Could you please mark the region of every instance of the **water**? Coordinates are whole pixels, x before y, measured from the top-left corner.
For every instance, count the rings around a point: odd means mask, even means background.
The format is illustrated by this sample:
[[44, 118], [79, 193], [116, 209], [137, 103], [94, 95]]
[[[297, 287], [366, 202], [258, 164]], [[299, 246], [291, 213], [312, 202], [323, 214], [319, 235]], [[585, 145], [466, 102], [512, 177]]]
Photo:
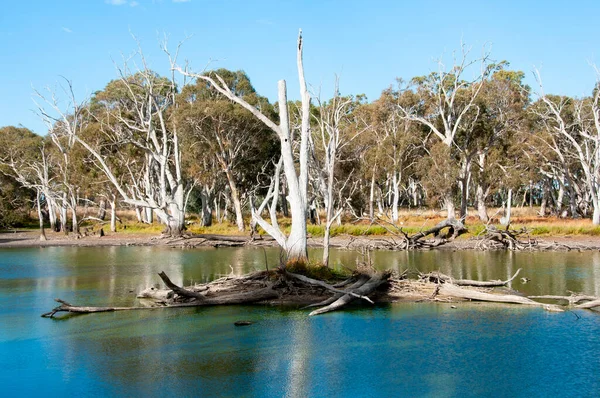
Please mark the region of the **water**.
[[[597, 371], [600, 360], [600, 315], [587, 311], [552, 313], [536, 308], [461, 303], [456, 310], [445, 304], [394, 304], [367, 308], [358, 306], [347, 311], [308, 318], [306, 311], [258, 306], [234, 306], [93, 314], [53, 320], [38, 317], [53, 307], [55, 296], [77, 304], [105, 305], [134, 305], [134, 291], [161, 281], [156, 274], [164, 269], [176, 283], [208, 280], [233, 271], [239, 273], [276, 265], [278, 250], [246, 249], [213, 249], [115, 248], [41, 248], [0, 250], [0, 381], [6, 395], [84, 396], [153, 396], [173, 394], [184, 396], [387, 396], [561, 396], [594, 397], [600, 395], [600, 379]], [[600, 253], [491, 253], [439, 251], [403, 253], [375, 252], [371, 260], [380, 268], [437, 270], [463, 278], [482, 279], [505, 278], [521, 267], [531, 283], [514, 282], [513, 287], [530, 294], [564, 294], [569, 290], [600, 296]], [[358, 254], [348, 251], [334, 251], [333, 262], [354, 267]], [[256, 323], [247, 327], [235, 327], [232, 322], [246, 318]]]

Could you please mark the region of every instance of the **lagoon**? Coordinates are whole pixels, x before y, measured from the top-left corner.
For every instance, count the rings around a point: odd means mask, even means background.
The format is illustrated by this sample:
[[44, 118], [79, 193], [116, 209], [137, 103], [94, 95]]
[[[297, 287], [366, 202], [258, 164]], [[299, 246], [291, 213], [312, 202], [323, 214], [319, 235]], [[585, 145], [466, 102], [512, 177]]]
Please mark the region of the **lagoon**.
[[[538, 308], [469, 303], [453, 309], [447, 304], [419, 303], [386, 304], [374, 307], [356, 306], [349, 310], [310, 318], [304, 310], [263, 306], [238, 306], [92, 314], [58, 319], [41, 319], [40, 314], [53, 308], [55, 296], [79, 305], [134, 305], [137, 291], [161, 281], [156, 274], [163, 270], [177, 283], [204, 282], [232, 272], [239, 273], [276, 266], [280, 254], [277, 249], [241, 248], [170, 249], [158, 247], [50, 247], [0, 249], [0, 381], [8, 395], [152, 396], [174, 394], [185, 396], [437, 396], [599, 396], [600, 380], [597, 370], [600, 360], [600, 314], [588, 311], [550, 313]], [[439, 250], [426, 252], [373, 252], [370, 260], [378, 268], [436, 270], [465, 279], [505, 279], [519, 268], [531, 283], [514, 282], [512, 287], [527, 294], [564, 294], [571, 291], [600, 296], [600, 252], [511, 253]], [[336, 266], [353, 267], [365, 258], [355, 251], [334, 250], [331, 257]], [[253, 326], [238, 328], [232, 324], [239, 319], [253, 320]], [[319, 251], [310, 254], [319, 259]]]

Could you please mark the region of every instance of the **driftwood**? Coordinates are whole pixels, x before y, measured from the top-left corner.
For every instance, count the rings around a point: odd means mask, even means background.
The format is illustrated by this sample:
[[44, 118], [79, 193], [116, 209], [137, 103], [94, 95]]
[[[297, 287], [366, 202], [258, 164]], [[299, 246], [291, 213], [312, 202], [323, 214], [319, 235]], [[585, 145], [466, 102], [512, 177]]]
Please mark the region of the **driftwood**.
[[313, 316], [337, 310], [347, 305], [356, 299], [356, 296], [366, 296], [372, 293], [380, 286], [386, 282], [390, 275], [389, 271], [384, 273], [378, 273], [374, 275], [359, 287], [352, 291], [354, 294], [347, 293], [330, 304], [326, 306], [313, 311], [308, 316]]
[[[244, 276], [227, 276], [208, 283], [184, 288], [172, 282], [164, 272], [159, 273], [160, 277], [169, 290], [163, 290], [156, 288], [147, 289], [140, 294], [145, 297], [155, 297], [154, 306], [110, 307], [77, 306], [60, 299], [55, 299], [60, 305], [42, 316], [53, 317], [56, 313], [63, 312], [76, 314], [136, 310], [258, 303], [311, 304], [307, 307], [321, 307], [309, 313], [310, 316], [321, 314], [341, 309], [358, 299], [374, 304], [373, 295], [377, 292], [377, 299], [386, 302], [407, 299], [411, 301], [430, 301], [454, 299], [516, 304], [540, 307], [550, 311], [561, 311], [565, 308], [592, 309], [600, 306], [600, 297], [573, 294], [569, 296], [537, 296], [525, 297], [509, 293], [496, 294], [490, 288], [504, 286], [516, 278], [520, 269], [509, 279], [502, 281], [478, 281], [458, 279], [435, 272], [424, 275], [418, 280], [405, 279], [406, 271], [400, 275], [392, 275], [391, 271], [359, 273], [337, 284], [329, 283], [279, 269], [272, 271], [260, 271]], [[534, 298], [550, 300], [563, 300], [569, 302], [568, 306], [551, 305], [533, 300]], [[379, 289], [385, 284], [385, 289]]]
[[600, 306], [600, 298], [596, 298], [595, 300], [591, 301], [581, 304], [575, 306], [575, 308], [582, 309], [592, 309], [596, 307]]
[[[322, 287], [332, 292], [343, 295], [348, 294], [355, 298], [359, 298], [367, 301], [371, 304], [374, 304], [373, 301], [364, 295], [358, 294], [351, 290], [341, 290], [337, 288], [322, 281], [310, 278], [303, 275], [292, 273], [286, 271], [285, 275], [299, 280], [302, 282]], [[361, 285], [357, 286], [360, 287]]]
[[[165, 283], [177, 296], [156, 302], [161, 306], [147, 307], [148, 306], [133, 307], [103, 307], [77, 306], [60, 299], [56, 299], [61, 305], [55, 308], [51, 311], [42, 315], [42, 317], [52, 317], [59, 312], [64, 312], [80, 314], [89, 313], [107, 312], [131, 310], [144, 310], [162, 308], [170, 308], [189, 307], [242, 304], [249, 304], [272, 299], [277, 298], [279, 294], [273, 288], [272, 284], [268, 284], [264, 287], [243, 292], [237, 292], [229, 290], [222, 290], [219, 295], [212, 297], [206, 296], [202, 293], [180, 287], [173, 283], [163, 271], [159, 275]], [[239, 278], [241, 284], [252, 280], [256, 275], [252, 274], [246, 278]], [[218, 285], [220, 280], [211, 282], [214, 285]], [[187, 299], [189, 301], [181, 301], [181, 298]]]
[[535, 239], [530, 236], [531, 230], [524, 227], [518, 230], [510, 229], [510, 224], [504, 229], [499, 229], [489, 224], [484, 231], [483, 236], [479, 238], [475, 248], [482, 250], [493, 250], [502, 249], [514, 251], [530, 251], [553, 250], [558, 250], [569, 251], [575, 249], [589, 249], [589, 247], [583, 246], [572, 246], [561, 243], [553, 242], [545, 242]]
[[553, 300], [566, 301], [572, 306], [577, 304], [583, 301], [590, 301], [599, 300], [600, 298], [593, 296], [585, 295], [573, 294], [569, 296], [551, 295], [528, 296], [528, 298], [533, 299], [540, 299]]
[[[303, 308], [321, 307], [331, 304], [343, 296], [346, 293], [337, 293], [329, 298], [320, 302], [311, 304]], [[348, 288], [349, 291], [353, 291], [355, 289], [359, 288], [367, 282], [369, 278], [367, 275], [361, 274]], [[337, 285], [332, 285], [335, 287], [342, 287]], [[344, 286], [346, 285], [348, 284], [344, 284]]]
[[452, 284], [443, 284], [440, 288], [438, 294], [445, 296], [456, 298], [490, 302], [499, 303], [521, 304], [524, 305], [538, 306], [550, 311], [555, 311], [559, 312], [564, 310], [558, 306], [546, 304], [534, 301], [526, 297], [510, 294], [493, 294], [470, 289], [465, 289]]
[[[487, 225], [483, 236], [478, 245], [480, 249], [508, 249], [513, 251], [530, 250], [534, 248], [538, 245], [537, 241], [529, 236], [530, 231], [524, 228], [517, 230], [510, 229], [510, 224], [504, 229], [499, 229], [492, 225]], [[526, 238], [522, 238], [524, 234]]]
[[[430, 228], [412, 235], [407, 234], [404, 230], [391, 223], [384, 223], [378, 220], [377, 224], [383, 227], [392, 235], [389, 239], [380, 239], [381, 245], [389, 249], [396, 250], [429, 249], [438, 247], [455, 239], [468, 231], [462, 222], [456, 219], [447, 219]], [[431, 235], [432, 239], [424, 239]]]
[[449, 276], [445, 275], [438, 272], [433, 272], [426, 274], [421, 275], [420, 279], [435, 283], [450, 283], [459, 286], [486, 287], [496, 287], [505, 286], [516, 278], [520, 272], [522, 268], [519, 268], [512, 277], [506, 280], [479, 281], [466, 279], [454, 279]]

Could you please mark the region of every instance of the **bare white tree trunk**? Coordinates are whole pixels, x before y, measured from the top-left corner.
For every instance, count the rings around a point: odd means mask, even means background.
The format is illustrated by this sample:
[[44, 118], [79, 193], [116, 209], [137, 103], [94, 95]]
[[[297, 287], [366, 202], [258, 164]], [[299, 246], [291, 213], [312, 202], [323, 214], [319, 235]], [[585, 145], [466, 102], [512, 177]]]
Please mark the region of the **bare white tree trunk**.
[[72, 232], [79, 238], [80, 234], [79, 229], [79, 225], [77, 213], [78, 205], [78, 201], [77, 194], [71, 194], [70, 197], [70, 206], [72, 217]]
[[447, 211], [447, 219], [455, 219], [455, 207], [453, 195], [452, 193], [448, 193], [444, 199], [444, 204]]
[[135, 206], [134, 209], [136, 215], [136, 219], [138, 223], [142, 223], [145, 222], [145, 221], [142, 215], [142, 208], [138, 206]]
[[111, 232], [117, 232], [116, 225], [116, 196], [113, 194], [110, 201], [111, 210], [110, 227]]
[[370, 187], [369, 204], [369, 217], [372, 222], [375, 218], [374, 210], [375, 194], [375, 176], [376, 166], [374, 166], [372, 174]]
[[68, 235], [68, 228], [67, 223], [68, 225], [67, 214], [67, 194], [63, 192], [60, 211], [60, 216], [61, 228], [62, 232], [66, 235]]
[[263, 114], [255, 107], [251, 105], [242, 98], [235, 95], [220, 76], [216, 76], [217, 81], [210, 76], [190, 73], [173, 64], [172, 68], [187, 76], [202, 80], [208, 83], [224, 96], [244, 107], [279, 136], [281, 146], [280, 150], [283, 163], [283, 169], [288, 187], [288, 198], [292, 221], [290, 234], [286, 237], [277, 224], [273, 222], [269, 223], [253, 210], [252, 215], [263, 229], [276, 240], [287, 253], [288, 261], [295, 261], [306, 262], [308, 258], [307, 249], [307, 226], [306, 222], [307, 210], [308, 164], [308, 151], [310, 112], [310, 96], [307, 89], [304, 73], [302, 54], [303, 43], [301, 30], [298, 37], [297, 56], [297, 64], [300, 87], [301, 105], [301, 121], [299, 155], [299, 172], [297, 172], [292, 145], [292, 133], [289, 123], [286, 82], [282, 80], [278, 81], [279, 126]]
[[231, 199], [233, 203], [236, 219], [236, 224], [239, 231], [244, 231], [245, 228], [241, 203], [239, 193], [235, 179], [229, 167], [225, 167], [225, 172], [230, 189]]
[[49, 191], [44, 191], [44, 197], [46, 198], [46, 202], [48, 211], [50, 226], [51, 231], [55, 231], [56, 229], [56, 223], [57, 219], [56, 212], [56, 203], [54, 199], [50, 194]]
[[202, 208], [201, 211], [201, 226], [207, 227], [212, 225], [212, 207], [211, 203], [213, 202], [212, 197], [212, 193], [213, 189], [205, 184], [204, 184], [200, 193], [201, 204]]
[[482, 185], [478, 184], [476, 190], [476, 195], [477, 207], [478, 215], [481, 221], [485, 222], [489, 222], [489, 216], [488, 218], [486, 203], [485, 204], [487, 194]]
[[40, 234], [40, 241], [46, 241], [47, 239], [44, 228], [44, 223], [42, 211], [41, 206], [41, 194], [40, 190], [37, 190], [36, 195], [36, 199], [37, 211], [39, 220]]
[[507, 199], [503, 206], [504, 208], [504, 214], [502, 218], [501, 216], [500, 223], [503, 225], [509, 225], [511, 220], [512, 198], [512, 189], [509, 189]]
[[398, 209], [400, 193], [399, 187], [400, 181], [396, 172], [394, 170], [392, 181], [392, 194], [393, 192], [392, 199], [392, 222], [397, 223], [399, 218]]

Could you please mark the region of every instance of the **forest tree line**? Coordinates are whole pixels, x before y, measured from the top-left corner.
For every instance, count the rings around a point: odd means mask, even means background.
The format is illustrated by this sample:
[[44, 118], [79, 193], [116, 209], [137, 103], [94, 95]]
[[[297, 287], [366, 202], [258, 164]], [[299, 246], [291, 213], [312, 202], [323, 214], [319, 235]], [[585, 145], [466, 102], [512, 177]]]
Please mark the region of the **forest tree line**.
[[[519, 202], [538, 207], [540, 215], [593, 219], [593, 225], [600, 225], [600, 78], [590, 90], [590, 96], [579, 98], [546, 94], [537, 71], [535, 89], [524, 84], [525, 73], [511, 70], [508, 62], [492, 62], [487, 54], [475, 59], [462, 47], [451, 66], [439, 62], [437, 71], [407, 80], [398, 79], [373, 102], [362, 95], [341, 95], [338, 84], [328, 100], [307, 94], [303, 101], [288, 101], [285, 111], [257, 92], [245, 72], [218, 69], [195, 75], [177, 66], [175, 57], [167, 53], [173, 73], [163, 77], [152, 70], [139, 52], [135, 71], [126, 64], [118, 70], [118, 77], [84, 101], [76, 101], [70, 81], [64, 81], [60, 92], [35, 91], [38, 116], [47, 124], [45, 135], [39, 135], [23, 127], [0, 127], [0, 225], [20, 225], [34, 208], [42, 225], [45, 219], [53, 229], [79, 233], [81, 207], [98, 207], [98, 213], [86, 217], [110, 220], [111, 230], [116, 230], [116, 208], [134, 209], [139, 223], [161, 222], [171, 235], [179, 235], [185, 228], [186, 213], [199, 213], [202, 226], [229, 220], [241, 231], [254, 230], [259, 217], [249, 216], [267, 214], [273, 224], [289, 213], [287, 167], [307, 168], [307, 196], [302, 200], [312, 221], [329, 227], [343, 217], [372, 220], [382, 218], [397, 223], [400, 208], [416, 209], [426, 207], [445, 210], [448, 218], [464, 218], [471, 206], [483, 222], [490, 220], [489, 206], [506, 208], [500, 222], [509, 223], [511, 205]], [[283, 162], [283, 147], [290, 144], [296, 166]], [[301, 131], [308, 131], [307, 144], [300, 145]], [[283, 127], [289, 132], [289, 139], [274, 133]]]

